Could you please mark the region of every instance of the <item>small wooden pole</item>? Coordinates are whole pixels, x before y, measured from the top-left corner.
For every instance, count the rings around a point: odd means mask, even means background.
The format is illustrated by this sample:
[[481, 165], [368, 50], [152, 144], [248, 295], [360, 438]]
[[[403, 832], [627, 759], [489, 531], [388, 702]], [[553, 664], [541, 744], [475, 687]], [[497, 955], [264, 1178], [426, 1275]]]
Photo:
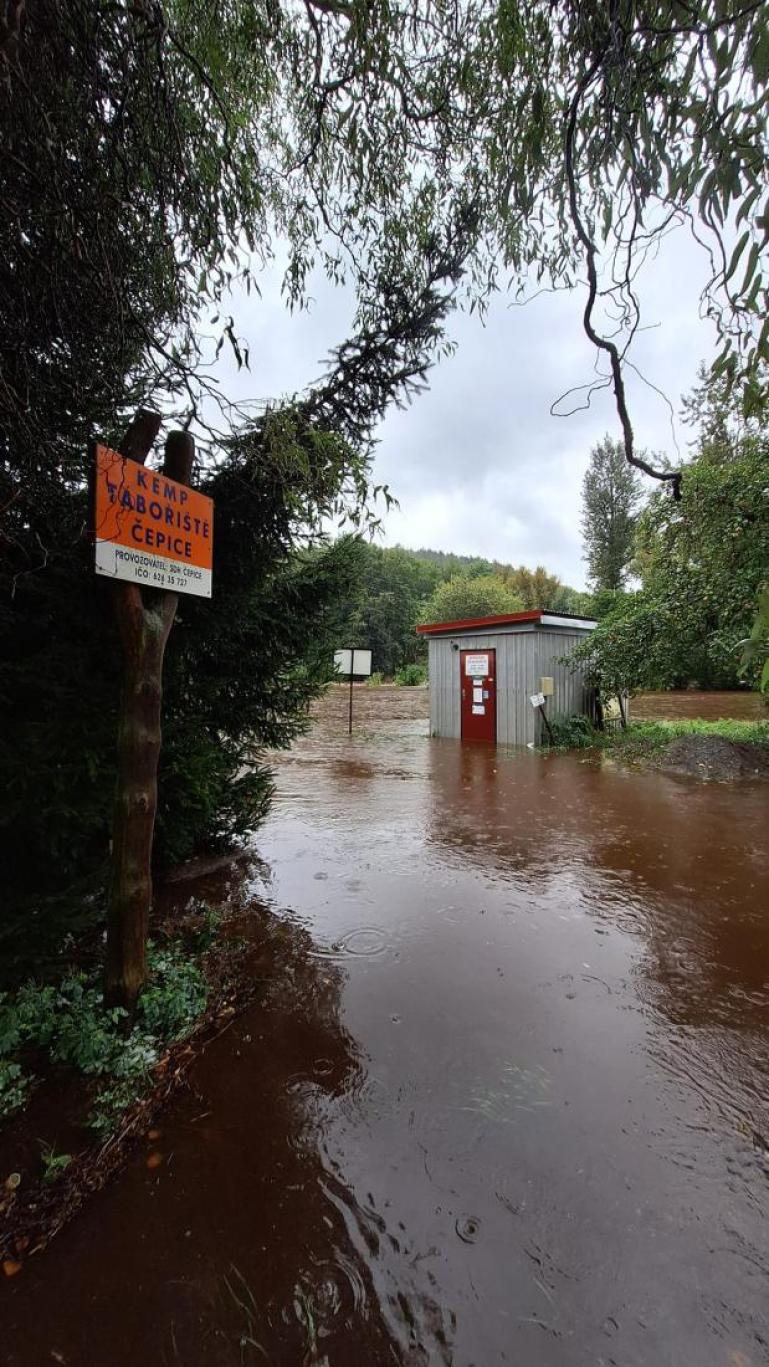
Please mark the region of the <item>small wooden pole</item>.
[[354, 659], [355, 651], [353, 647], [350, 653], [350, 680], [349, 703], [348, 735], [352, 736], [353, 722], [353, 688], [354, 666]]
[[554, 736], [548, 717], [547, 717], [544, 704], [539, 704], [538, 709], [540, 712], [547, 731], [550, 743], [554, 745]]
[[[118, 725], [118, 771], [113, 828], [112, 868], [108, 902], [105, 978], [105, 1001], [132, 1011], [146, 978], [146, 947], [152, 891], [151, 862], [157, 799], [157, 775], [161, 741], [162, 670], [165, 649], [177, 608], [179, 594], [166, 590], [144, 590], [134, 583], [116, 582], [113, 588], [124, 665]], [[167, 440], [163, 473], [179, 482], [189, 485], [194, 457], [194, 439], [186, 432], [171, 432]], [[143, 424], [141, 442], [131, 437], [140, 414], [125, 438], [121, 453], [144, 463], [160, 421], [158, 414]]]

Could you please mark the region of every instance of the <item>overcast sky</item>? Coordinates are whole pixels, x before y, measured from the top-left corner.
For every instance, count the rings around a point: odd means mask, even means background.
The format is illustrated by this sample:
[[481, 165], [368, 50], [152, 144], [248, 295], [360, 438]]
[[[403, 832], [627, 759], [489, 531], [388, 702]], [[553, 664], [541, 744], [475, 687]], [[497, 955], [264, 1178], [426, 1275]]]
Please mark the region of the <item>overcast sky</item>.
[[[432, 369], [430, 389], [405, 411], [391, 412], [380, 427], [374, 481], [388, 483], [401, 506], [386, 517], [384, 544], [427, 547], [530, 565], [541, 563], [575, 588], [585, 586], [579, 523], [581, 483], [592, 445], [608, 431], [619, 436], [618, 422], [608, 390], [593, 397], [590, 411], [559, 418], [550, 415], [550, 406], [564, 390], [592, 379], [594, 354], [581, 329], [582, 291], [539, 297], [523, 307], [510, 307], [508, 296], [498, 296], [484, 326], [474, 317], [456, 313], [450, 321], [450, 334], [458, 344], [456, 354]], [[221, 373], [224, 389], [234, 397], [267, 400], [304, 388], [321, 375], [323, 358], [349, 331], [352, 304], [348, 295], [319, 280], [308, 312], [291, 316], [280, 299], [280, 273], [277, 268], [263, 277], [261, 298], [238, 296], [233, 301], [236, 330], [250, 344], [251, 372]], [[698, 318], [698, 295], [704, 279], [704, 261], [688, 234], [680, 229], [666, 240], [657, 259], [646, 264], [641, 290], [646, 331], [636, 339], [634, 359], [647, 378], [665, 392], [678, 413], [681, 395], [692, 387], [700, 361], [712, 357], [714, 339], [710, 327]], [[669, 408], [657, 394], [629, 375], [631, 410], [638, 446], [675, 455]], [[676, 423], [676, 436], [683, 452], [690, 432]]]

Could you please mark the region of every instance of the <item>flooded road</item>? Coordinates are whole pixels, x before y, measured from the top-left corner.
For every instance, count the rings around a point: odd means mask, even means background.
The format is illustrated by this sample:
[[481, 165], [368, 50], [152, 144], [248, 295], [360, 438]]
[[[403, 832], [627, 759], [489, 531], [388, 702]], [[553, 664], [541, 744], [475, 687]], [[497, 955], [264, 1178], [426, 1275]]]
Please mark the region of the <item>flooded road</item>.
[[208, 1048], [193, 1072], [194, 1090], [161, 1118], [161, 1133], [50, 1247], [3, 1289], [1, 1360], [10, 1367], [275, 1364], [365, 1367], [391, 1363], [545, 1367], [749, 1367], [769, 1361], [769, 790], [765, 784], [711, 784], [625, 769], [581, 756], [514, 753], [429, 739], [416, 691], [356, 693], [357, 733], [347, 740], [344, 690], [333, 692], [312, 734], [277, 762], [278, 797], [243, 887], [233, 886], [264, 997]]

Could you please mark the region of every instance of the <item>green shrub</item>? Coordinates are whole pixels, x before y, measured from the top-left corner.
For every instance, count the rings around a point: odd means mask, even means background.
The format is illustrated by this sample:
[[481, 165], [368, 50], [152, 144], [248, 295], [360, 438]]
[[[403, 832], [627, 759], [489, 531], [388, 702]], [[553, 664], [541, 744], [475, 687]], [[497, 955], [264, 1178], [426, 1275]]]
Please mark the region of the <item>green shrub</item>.
[[[597, 741], [596, 733], [588, 717], [582, 714], [574, 714], [565, 716], [557, 716], [549, 720], [553, 736], [552, 745], [558, 748], [570, 749], [575, 748], [583, 748], [595, 745]], [[548, 739], [547, 734], [543, 732], [543, 741]]]
[[414, 687], [423, 685], [427, 679], [427, 671], [425, 667], [414, 663], [403, 666], [395, 675], [395, 682], [397, 686], [404, 687]]
[[151, 1035], [166, 1039], [176, 1039], [204, 1009], [206, 998], [205, 986], [200, 971], [194, 961], [186, 958], [173, 948], [154, 950], [152, 970], [154, 978], [140, 996], [137, 1012], [137, 1021]]
[[85, 1075], [106, 1079], [96, 1094], [89, 1121], [101, 1134], [109, 1131], [120, 1113], [141, 1093], [165, 1046], [183, 1037], [206, 1006], [206, 987], [199, 967], [176, 946], [160, 948], [149, 946], [150, 981], [140, 999], [134, 1023], [129, 1030], [126, 1012], [120, 1008], [106, 1008], [96, 973], [75, 972], [56, 985], [28, 982], [14, 994], [0, 994], [0, 1115], [5, 1115], [20, 1105], [32, 1080], [15, 1054], [24, 1047], [45, 1052], [53, 1063], [67, 1064]]
[[27, 1095], [30, 1079], [22, 1075], [21, 1065], [0, 1058], [0, 1116], [8, 1115], [23, 1103]]
[[72, 1155], [68, 1153], [56, 1153], [55, 1148], [41, 1140], [41, 1160], [43, 1167], [43, 1181], [47, 1184], [53, 1184], [66, 1169], [72, 1161]]
[[368, 678], [366, 681], [366, 687], [378, 687], [382, 685], [384, 681], [384, 677], [381, 671], [374, 671]]

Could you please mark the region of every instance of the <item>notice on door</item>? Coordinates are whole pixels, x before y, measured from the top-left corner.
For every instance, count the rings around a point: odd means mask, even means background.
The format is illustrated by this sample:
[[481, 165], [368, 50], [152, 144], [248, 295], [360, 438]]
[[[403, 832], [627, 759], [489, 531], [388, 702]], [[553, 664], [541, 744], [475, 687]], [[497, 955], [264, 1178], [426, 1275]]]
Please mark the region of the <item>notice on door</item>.
[[489, 676], [489, 655], [485, 653], [475, 654], [468, 653], [465, 660], [465, 672], [466, 676], [483, 678]]
[[95, 494], [95, 569], [97, 574], [137, 583], [149, 588], [160, 588], [206, 597], [212, 596], [213, 499], [100, 445], [96, 449]]

